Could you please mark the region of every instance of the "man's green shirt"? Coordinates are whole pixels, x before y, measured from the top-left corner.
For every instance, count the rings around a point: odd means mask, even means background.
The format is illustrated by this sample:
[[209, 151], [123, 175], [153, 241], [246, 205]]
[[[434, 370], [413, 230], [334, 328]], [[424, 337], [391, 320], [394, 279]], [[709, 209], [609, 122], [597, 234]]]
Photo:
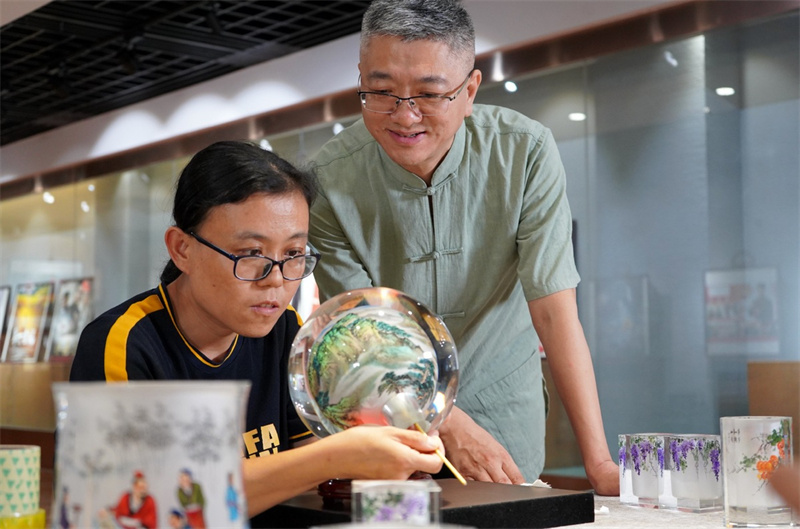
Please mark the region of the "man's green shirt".
[[460, 371], [457, 405], [506, 447], [529, 482], [537, 478], [544, 464], [545, 399], [537, 340], [526, 301], [575, 287], [579, 281], [571, 242], [571, 215], [567, 199], [565, 172], [551, 132], [539, 123], [507, 108], [474, 104], [473, 114], [460, 126], [450, 150], [433, 175], [431, 185], [391, 161], [360, 120], [329, 141], [314, 159], [321, 193], [312, 208], [310, 239], [324, 256], [314, 274], [323, 300], [349, 289], [384, 285], [404, 292], [443, 318], [457, 345]]

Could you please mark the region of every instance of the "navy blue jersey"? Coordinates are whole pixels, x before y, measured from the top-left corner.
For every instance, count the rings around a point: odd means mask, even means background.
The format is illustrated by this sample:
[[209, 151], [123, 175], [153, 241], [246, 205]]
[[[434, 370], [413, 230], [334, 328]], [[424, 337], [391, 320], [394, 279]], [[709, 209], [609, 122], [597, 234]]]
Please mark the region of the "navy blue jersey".
[[82, 332], [70, 374], [70, 381], [181, 380], [247, 380], [251, 382], [245, 430], [243, 435], [246, 457], [256, 457], [289, 449], [291, 443], [312, 437], [311, 433], [299, 418], [289, 396], [288, 385], [288, 359], [292, 342], [300, 326], [300, 318], [292, 307], [283, 313], [269, 334], [261, 338], [237, 336], [224, 360], [217, 364], [211, 362], [185, 339], [175, 323], [173, 311], [165, 287], [160, 287], [140, 294], [101, 315], [88, 325]]

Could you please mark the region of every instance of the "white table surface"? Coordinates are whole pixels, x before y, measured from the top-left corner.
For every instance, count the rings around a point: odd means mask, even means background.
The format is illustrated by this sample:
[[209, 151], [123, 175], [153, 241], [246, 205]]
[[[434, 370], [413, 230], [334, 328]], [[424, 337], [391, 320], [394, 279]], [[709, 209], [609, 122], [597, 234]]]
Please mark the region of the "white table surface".
[[[700, 513], [691, 513], [668, 509], [659, 509], [643, 507], [620, 503], [619, 498], [595, 495], [595, 522], [568, 526], [579, 528], [589, 528], [600, 527], [612, 529], [630, 529], [634, 528], [649, 529], [674, 529], [678, 528], [695, 529], [719, 529], [724, 527], [724, 519], [722, 510], [712, 512]], [[609, 511], [605, 513], [601, 507], [606, 507]]]

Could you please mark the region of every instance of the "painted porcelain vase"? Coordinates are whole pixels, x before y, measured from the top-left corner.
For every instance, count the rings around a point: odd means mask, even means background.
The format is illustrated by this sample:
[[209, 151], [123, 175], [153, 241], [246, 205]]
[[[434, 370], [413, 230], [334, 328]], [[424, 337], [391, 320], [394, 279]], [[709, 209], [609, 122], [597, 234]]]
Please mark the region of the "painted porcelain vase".
[[54, 529], [65, 527], [89, 527], [103, 529], [173, 527], [189, 528], [210, 527], [243, 528], [249, 526], [242, 484], [242, 433], [250, 384], [244, 381], [143, 381], [107, 384], [103, 382], [52, 384], [57, 418], [57, 439], [55, 463], [56, 480], [50, 526]]

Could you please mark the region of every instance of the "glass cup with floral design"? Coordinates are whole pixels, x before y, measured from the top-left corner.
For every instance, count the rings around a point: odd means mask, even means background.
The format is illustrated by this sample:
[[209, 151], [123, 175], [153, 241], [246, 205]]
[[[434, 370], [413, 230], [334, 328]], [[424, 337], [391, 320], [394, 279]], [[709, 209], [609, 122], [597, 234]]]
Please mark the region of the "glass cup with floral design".
[[637, 434], [625, 434], [624, 439], [624, 447], [620, 439], [620, 462], [621, 466], [620, 479], [621, 494], [620, 501], [650, 507], [658, 507], [660, 497], [664, 496], [664, 456], [666, 433], [639, 433]]
[[792, 461], [791, 417], [765, 416], [741, 416], [737, 417], [722, 417], [720, 421], [723, 457], [724, 519], [727, 527], [758, 527], [796, 524], [790, 507], [767, 485], [774, 471], [783, 466], [790, 465]]
[[440, 497], [441, 487], [432, 479], [399, 481], [385, 480], [353, 480], [352, 485], [352, 518], [354, 523], [376, 526], [401, 524], [405, 526], [429, 526], [440, 522]]
[[667, 452], [665, 466], [669, 470], [671, 493], [676, 499], [676, 505], [679, 510], [691, 512], [701, 512], [723, 510], [723, 493], [721, 469], [721, 440], [719, 435], [691, 434], [676, 434], [667, 437], [666, 448]]

